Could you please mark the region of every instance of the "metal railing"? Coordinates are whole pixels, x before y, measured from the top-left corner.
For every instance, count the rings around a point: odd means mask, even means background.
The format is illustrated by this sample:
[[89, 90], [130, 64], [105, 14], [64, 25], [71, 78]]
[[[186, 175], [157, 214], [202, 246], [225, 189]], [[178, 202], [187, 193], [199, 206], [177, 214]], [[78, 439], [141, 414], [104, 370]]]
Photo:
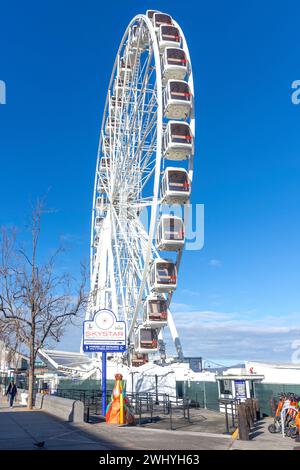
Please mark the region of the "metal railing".
[[223, 398], [225, 399], [219, 399], [219, 404], [224, 407], [225, 415], [225, 433], [227, 434], [231, 434], [230, 429], [234, 429], [237, 425], [238, 410], [238, 406], [240, 402], [240, 399], [229, 399]]
[[[170, 429], [173, 429], [174, 414], [179, 412], [186, 421], [191, 422], [190, 415], [191, 400], [185, 397], [181, 398], [164, 394], [146, 392], [126, 393], [129, 404], [136, 417], [137, 423], [140, 425], [154, 421], [154, 412], [169, 418], [169, 423]], [[67, 389], [58, 389], [56, 394], [61, 397], [84, 402], [85, 416], [85, 421], [90, 422], [93, 416], [101, 417], [102, 390]], [[106, 396], [106, 403], [109, 403], [112, 391], [107, 389]]]

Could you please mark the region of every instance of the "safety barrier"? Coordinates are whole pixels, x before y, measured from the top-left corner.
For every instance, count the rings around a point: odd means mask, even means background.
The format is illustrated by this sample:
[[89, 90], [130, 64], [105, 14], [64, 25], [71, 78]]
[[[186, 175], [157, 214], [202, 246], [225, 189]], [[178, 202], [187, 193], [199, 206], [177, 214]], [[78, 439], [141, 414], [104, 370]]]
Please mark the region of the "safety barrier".
[[228, 399], [222, 398], [224, 399], [219, 399], [219, 407], [222, 412], [224, 412], [225, 420], [225, 433], [227, 434], [231, 434], [232, 432], [236, 427], [236, 420], [238, 413], [238, 406], [241, 400], [237, 399]]
[[44, 411], [59, 418], [69, 422], [80, 423], [84, 422], [84, 404], [80, 401], [63, 398], [51, 395], [47, 395], [37, 394], [35, 400], [35, 407]]

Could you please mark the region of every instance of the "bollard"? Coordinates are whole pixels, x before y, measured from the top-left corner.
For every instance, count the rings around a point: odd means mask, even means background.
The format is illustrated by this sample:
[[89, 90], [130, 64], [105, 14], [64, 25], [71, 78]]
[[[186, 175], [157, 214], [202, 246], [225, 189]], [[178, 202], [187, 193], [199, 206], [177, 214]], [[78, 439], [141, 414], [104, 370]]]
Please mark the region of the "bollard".
[[259, 406], [259, 402], [257, 398], [255, 398], [254, 400], [253, 398], [255, 413], [256, 417], [256, 421], [260, 420], [261, 419]]
[[250, 428], [253, 427], [254, 423], [254, 421], [253, 406], [252, 399], [248, 399], [248, 410], [249, 416]]
[[251, 399], [252, 405], [252, 412], [254, 424], [257, 421], [256, 410], [255, 398], [254, 400], [253, 398]]
[[250, 440], [250, 429], [247, 417], [247, 411], [246, 404], [241, 402], [238, 406], [238, 418], [239, 438], [241, 440], [246, 440], [246, 441]]
[[252, 421], [250, 405], [248, 400], [246, 400], [245, 404], [246, 414], [246, 418], [248, 423], [249, 429], [250, 427], [250, 430], [253, 425]]
[[257, 422], [256, 421], [256, 417], [255, 406], [253, 398], [250, 399], [251, 403], [251, 410], [253, 423]]

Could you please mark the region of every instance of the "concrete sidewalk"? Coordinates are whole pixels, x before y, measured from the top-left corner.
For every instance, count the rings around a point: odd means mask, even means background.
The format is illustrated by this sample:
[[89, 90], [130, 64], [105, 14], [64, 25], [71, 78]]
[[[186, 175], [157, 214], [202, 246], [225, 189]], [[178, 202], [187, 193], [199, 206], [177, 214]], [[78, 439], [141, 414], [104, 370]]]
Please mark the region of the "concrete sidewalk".
[[[44, 450], [130, 450], [136, 449], [145, 450], [220, 450], [247, 449], [251, 450], [266, 449], [274, 450], [281, 449], [292, 449], [299, 444], [288, 438], [283, 438], [279, 435], [271, 435], [266, 429], [269, 421], [265, 420], [258, 426], [254, 439], [248, 442], [238, 441], [232, 441], [231, 436], [204, 432], [176, 431], [136, 427], [120, 427], [104, 423], [90, 424], [85, 423], [81, 424], [67, 423], [38, 410], [30, 411], [17, 404], [13, 409], [9, 408], [7, 402], [2, 402], [0, 409], [0, 450], [24, 449], [29, 450], [35, 449], [40, 452]], [[35, 444], [45, 441], [44, 448], [38, 448]]]
[[0, 408], [0, 450], [23, 449], [33, 449], [42, 450], [35, 446], [39, 442], [45, 441], [44, 449], [54, 450], [123, 450], [140, 449], [147, 450], [154, 449], [167, 450], [192, 449], [196, 450], [203, 449], [227, 449], [230, 444], [231, 440], [228, 436], [220, 436], [188, 432], [183, 433], [153, 429], [144, 429], [137, 427], [118, 427], [104, 423], [94, 425], [85, 423], [81, 424], [66, 423], [39, 410], [29, 411], [25, 408], [17, 405], [12, 409], [8, 407], [7, 403], [1, 403]]
[[76, 449], [89, 450], [112, 450], [117, 448], [105, 439], [100, 441], [94, 440], [92, 437], [81, 430], [76, 428], [70, 423], [66, 423], [40, 411], [28, 411], [24, 407], [17, 405], [12, 409], [7, 406], [0, 406], [0, 450], [10, 450], [14, 449], [25, 450], [40, 449], [34, 445], [45, 440], [44, 448], [49, 449], [67, 449], [72, 450]]

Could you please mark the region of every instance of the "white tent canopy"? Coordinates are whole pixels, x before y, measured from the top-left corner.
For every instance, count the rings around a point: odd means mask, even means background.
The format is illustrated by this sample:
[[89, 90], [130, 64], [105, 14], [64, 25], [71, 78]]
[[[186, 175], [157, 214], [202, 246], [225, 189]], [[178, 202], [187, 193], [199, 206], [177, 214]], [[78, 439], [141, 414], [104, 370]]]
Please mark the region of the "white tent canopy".
[[166, 394], [173, 397], [176, 397], [176, 378], [174, 370], [170, 367], [166, 366], [163, 367], [152, 363], [148, 363], [136, 368], [132, 368], [127, 378], [127, 386], [126, 388], [128, 392], [132, 392], [132, 390], [138, 393], [151, 393], [155, 394], [157, 389], [158, 394]]

